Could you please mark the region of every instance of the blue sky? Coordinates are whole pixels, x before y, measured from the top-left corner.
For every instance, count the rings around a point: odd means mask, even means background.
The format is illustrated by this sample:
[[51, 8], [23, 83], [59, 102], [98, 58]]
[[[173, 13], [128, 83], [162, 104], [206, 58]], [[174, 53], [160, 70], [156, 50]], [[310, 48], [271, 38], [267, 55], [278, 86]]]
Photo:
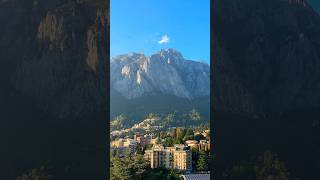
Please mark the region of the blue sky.
[[166, 48], [173, 48], [181, 52], [186, 59], [199, 60], [209, 63], [210, 59], [210, 0], [110, 0], [110, 35], [111, 57], [125, 53], [136, 52], [142, 52], [149, 56], [151, 54]]

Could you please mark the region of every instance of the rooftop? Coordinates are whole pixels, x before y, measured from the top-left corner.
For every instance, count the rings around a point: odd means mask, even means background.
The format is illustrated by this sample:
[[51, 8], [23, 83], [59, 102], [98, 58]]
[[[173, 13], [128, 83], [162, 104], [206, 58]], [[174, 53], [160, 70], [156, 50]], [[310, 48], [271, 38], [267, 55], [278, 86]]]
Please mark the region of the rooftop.
[[184, 175], [180, 176], [184, 179], [182, 180], [210, 180], [210, 174], [186, 174], [188, 175]]

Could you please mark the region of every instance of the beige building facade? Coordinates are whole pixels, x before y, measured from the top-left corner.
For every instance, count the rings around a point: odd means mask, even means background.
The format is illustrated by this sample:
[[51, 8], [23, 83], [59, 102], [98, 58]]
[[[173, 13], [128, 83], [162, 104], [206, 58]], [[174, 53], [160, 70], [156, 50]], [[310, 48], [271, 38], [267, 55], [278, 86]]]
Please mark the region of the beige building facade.
[[146, 160], [150, 162], [151, 168], [155, 168], [164, 167], [168, 169], [188, 170], [192, 170], [192, 153], [190, 149], [188, 149], [183, 145], [176, 145], [173, 147], [164, 147], [161, 145], [154, 145], [154, 147], [150, 150], [146, 150], [144, 156]]

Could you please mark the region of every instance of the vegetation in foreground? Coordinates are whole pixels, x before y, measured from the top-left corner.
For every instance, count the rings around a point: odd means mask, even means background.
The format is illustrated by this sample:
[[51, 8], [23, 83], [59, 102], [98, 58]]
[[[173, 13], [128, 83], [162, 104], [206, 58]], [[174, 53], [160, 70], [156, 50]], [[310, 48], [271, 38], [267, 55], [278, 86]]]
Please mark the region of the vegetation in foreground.
[[134, 155], [129, 155], [129, 154], [124, 157], [120, 157], [116, 156], [111, 158], [110, 177], [111, 180], [161, 180], [165, 179], [174, 180], [179, 180], [179, 174], [180, 172], [172, 170], [168, 170], [164, 168], [151, 169], [149, 164], [145, 161], [144, 157], [140, 154]]
[[241, 163], [234, 165], [230, 168], [225, 168], [220, 166], [217, 162], [213, 162], [215, 170], [215, 178], [223, 180], [299, 180], [296, 178], [292, 177], [287, 168], [284, 162], [279, 159], [276, 155], [269, 151], [265, 151], [261, 156], [257, 157], [255, 161], [252, 161]]

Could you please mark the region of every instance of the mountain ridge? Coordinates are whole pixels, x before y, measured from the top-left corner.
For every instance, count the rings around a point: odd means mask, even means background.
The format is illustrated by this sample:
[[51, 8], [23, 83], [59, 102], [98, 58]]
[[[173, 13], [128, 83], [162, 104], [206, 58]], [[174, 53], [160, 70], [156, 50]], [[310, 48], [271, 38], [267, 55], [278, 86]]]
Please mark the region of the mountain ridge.
[[[167, 49], [164, 49], [148, 57], [141, 53], [133, 53], [120, 55], [115, 57], [110, 60], [111, 76], [111, 88], [119, 92], [124, 96], [129, 99], [140, 97], [147, 93], [156, 93], [157, 91], [168, 94], [190, 99], [201, 96], [207, 96], [210, 94], [209, 81], [210, 81], [209, 74], [209, 65], [202, 62], [198, 62], [184, 59], [181, 53], [171, 48]], [[132, 87], [129, 91], [128, 87]]]
[[169, 113], [174, 111], [187, 112], [195, 108], [201, 112], [205, 117], [205, 119], [209, 119], [210, 104], [209, 100], [210, 92], [210, 66], [205, 63], [185, 59], [179, 51], [170, 48], [168, 49], [163, 49], [148, 57], [141, 53], [130, 53], [117, 56], [111, 59], [110, 68], [111, 83], [110, 84], [110, 105], [111, 119], [118, 115], [123, 113], [136, 120], [143, 118], [149, 113]]

